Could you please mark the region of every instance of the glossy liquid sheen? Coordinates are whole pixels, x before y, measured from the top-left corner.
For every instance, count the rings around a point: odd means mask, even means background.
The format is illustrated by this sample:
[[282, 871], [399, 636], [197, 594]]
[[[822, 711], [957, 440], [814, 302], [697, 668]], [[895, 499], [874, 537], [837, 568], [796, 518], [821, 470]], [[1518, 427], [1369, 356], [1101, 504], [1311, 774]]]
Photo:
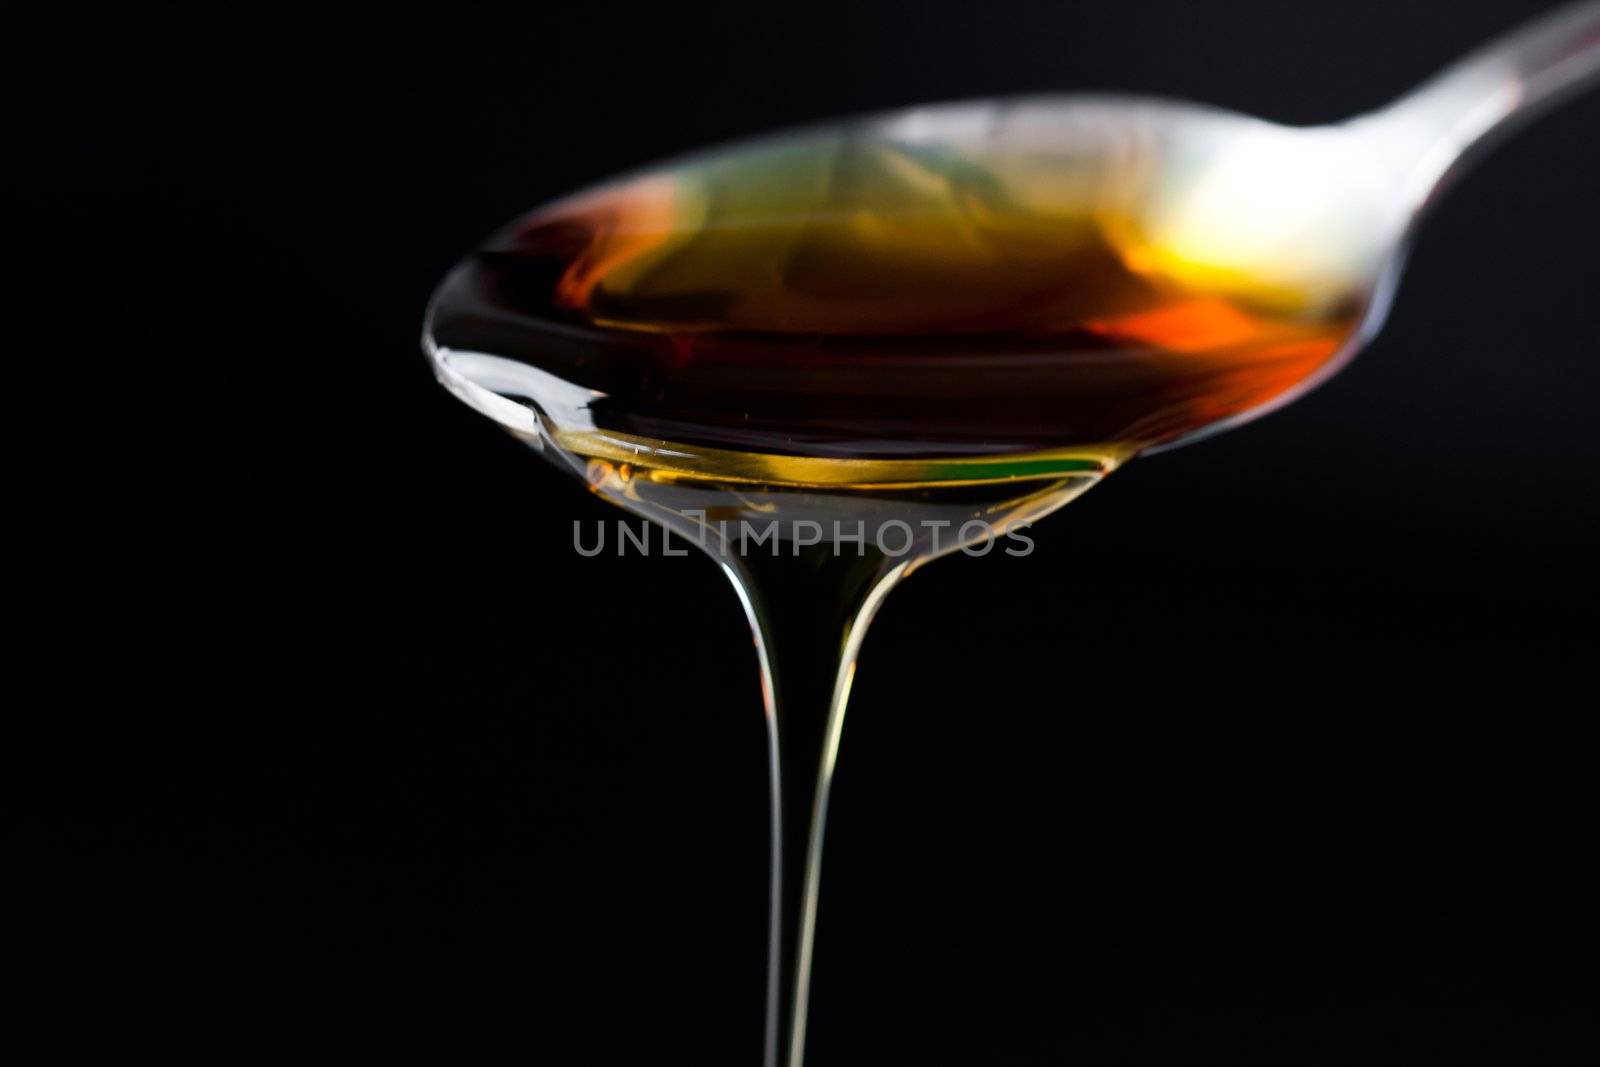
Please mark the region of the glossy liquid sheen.
[[869, 121], [725, 150], [608, 184], [533, 213], [493, 239], [453, 273], [434, 302], [430, 340], [444, 352], [491, 354], [583, 391], [581, 419], [554, 418], [538, 387], [523, 389], [563, 451], [592, 460], [736, 481], [861, 487], [985, 481], [1107, 469], [1145, 448], [1178, 440], [1283, 401], [1330, 364], [1355, 330], [1362, 300], [1333, 273], [1307, 268], [1264, 271], [1247, 232], [1208, 234], [1183, 215], [1183, 200], [1205, 199], [1205, 160], [1158, 128], [1124, 145], [1108, 145], [1090, 115], [1023, 106], [1003, 112], [947, 109], [932, 123]]

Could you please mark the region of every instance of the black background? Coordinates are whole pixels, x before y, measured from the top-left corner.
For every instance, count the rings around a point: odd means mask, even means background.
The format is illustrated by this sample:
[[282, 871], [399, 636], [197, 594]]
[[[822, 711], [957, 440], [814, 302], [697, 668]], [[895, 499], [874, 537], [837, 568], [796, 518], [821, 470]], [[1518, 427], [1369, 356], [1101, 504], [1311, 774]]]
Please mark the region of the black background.
[[[767, 815], [754, 660], [734, 596], [704, 559], [577, 558], [570, 526], [616, 515], [436, 387], [417, 349], [422, 308], [436, 279], [483, 234], [532, 205], [611, 173], [720, 139], [876, 107], [1012, 92], [1113, 90], [1197, 99], [1292, 123], [1334, 120], [1381, 104], [1460, 53], [1547, 5], [1506, 1], [1313, 3], [938, 3], [286, 7], [78, 6], [21, 19], [7, 48], [12, 226], [14, 408], [46, 418], [17, 452], [37, 545], [16, 557], [16, 584], [43, 578], [16, 693], [21, 820], [10, 880], [29, 892], [11, 917], [25, 1010], [61, 1049], [89, 1040], [225, 1063], [274, 1045], [305, 1061], [754, 1064], [761, 1028]], [[1387, 330], [1343, 375], [1286, 411], [1202, 445], [1138, 462], [1039, 529], [1031, 558], [952, 559], [920, 573], [888, 601], [865, 648], [833, 801], [810, 1042], [813, 1064], [1593, 1063], [1597, 918], [1592, 727], [1600, 467], [1597, 276], [1600, 95], [1529, 128], [1457, 185], [1421, 234]]]

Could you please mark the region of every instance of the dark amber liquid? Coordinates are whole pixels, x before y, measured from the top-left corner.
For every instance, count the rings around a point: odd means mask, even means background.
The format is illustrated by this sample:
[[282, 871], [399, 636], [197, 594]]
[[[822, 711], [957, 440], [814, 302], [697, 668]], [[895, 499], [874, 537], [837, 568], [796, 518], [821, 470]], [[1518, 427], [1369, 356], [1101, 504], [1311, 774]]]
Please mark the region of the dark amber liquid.
[[511, 358], [595, 393], [587, 411], [596, 429], [636, 438], [739, 453], [816, 458], [956, 458], [1083, 450], [1115, 460], [1229, 421], [1287, 396], [1328, 364], [1355, 328], [1356, 300], [1292, 293], [1173, 260], [1142, 230], [1138, 212], [1068, 171], [1057, 191], [1016, 196], [1005, 179], [1013, 161], [911, 149], [871, 138], [836, 135], [731, 152], [601, 188], [533, 214], [485, 246], [458, 269], [436, 299], [431, 329], [439, 347]]

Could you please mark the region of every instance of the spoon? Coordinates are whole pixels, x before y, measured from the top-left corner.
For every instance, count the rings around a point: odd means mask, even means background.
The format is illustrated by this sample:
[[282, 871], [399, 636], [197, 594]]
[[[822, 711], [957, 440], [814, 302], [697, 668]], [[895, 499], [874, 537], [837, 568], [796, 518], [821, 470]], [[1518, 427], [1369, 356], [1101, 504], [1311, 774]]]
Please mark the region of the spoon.
[[[825, 805], [856, 653], [871, 615], [894, 582], [922, 562], [970, 543], [963, 519], [984, 518], [990, 536], [1059, 507], [1127, 459], [1193, 441], [1281, 406], [1334, 373], [1379, 329], [1414, 226], [1454, 176], [1507, 132], [1600, 76], [1600, 2], [1564, 6], [1470, 55], [1386, 108], [1333, 125], [1295, 129], [1203, 106], [1130, 97], [1062, 96], [910, 108], [709, 150], [603, 184], [536, 211], [495, 236], [445, 278], [430, 305], [423, 344], [444, 386], [623, 505], [703, 543], [707, 516], [925, 514], [962, 531], [955, 539], [920, 538], [896, 559], [878, 551], [849, 566], [820, 559], [810, 572], [713, 550], [748, 613], [761, 662], [773, 767], [774, 837], [766, 1065], [801, 1067]], [[812, 585], [826, 585], [826, 604], [806, 599]]]

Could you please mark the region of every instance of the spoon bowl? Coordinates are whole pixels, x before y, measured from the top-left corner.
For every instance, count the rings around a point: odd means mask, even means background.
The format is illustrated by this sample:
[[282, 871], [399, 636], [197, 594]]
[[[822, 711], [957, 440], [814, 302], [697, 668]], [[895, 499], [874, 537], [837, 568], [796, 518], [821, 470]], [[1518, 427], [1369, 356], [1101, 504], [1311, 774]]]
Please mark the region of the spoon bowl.
[[483, 377], [475, 352], [529, 367], [584, 391], [564, 405], [546, 381], [528, 374], [523, 394], [564, 429], [597, 429], [707, 448], [835, 458], [948, 457], [1091, 448], [1119, 458], [1238, 422], [1285, 400], [1339, 363], [1373, 322], [1409, 216], [1388, 166], [1369, 140], [1342, 128], [1292, 129], [1217, 110], [1150, 100], [1069, 96], [924, 107], [766, 138], [693, 156], [564, 199], [513, 224], [462, 265], [441, 288], [430, 322], [430, 349], [445, 379]]

